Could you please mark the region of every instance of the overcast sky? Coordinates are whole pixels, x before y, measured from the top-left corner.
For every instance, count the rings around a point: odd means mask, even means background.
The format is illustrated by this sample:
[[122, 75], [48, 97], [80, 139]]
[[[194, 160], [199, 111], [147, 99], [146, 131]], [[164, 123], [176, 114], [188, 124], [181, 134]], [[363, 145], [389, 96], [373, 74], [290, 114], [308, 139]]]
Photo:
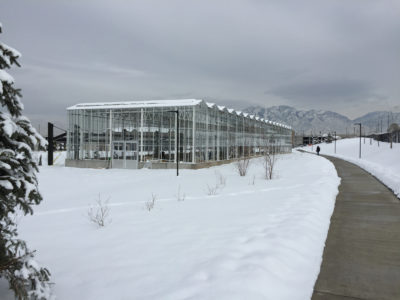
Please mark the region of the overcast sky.
[[80, 102], [161, 99], [198, 98], [239, 109], [252, 105], [270, 106], [277, 105], [289, 105], [301, 109], [314, 109], [333, 110], [354, 119], [372, 110], [387, 110], [400, 111], [400, 0], [275, 0], [221, 1], [213, 0], [191, 1], [151, 1], [96, 0], [88, 1], [0, 0], [0, 21], [3, 25], [3, 32], [0, 36], [1, 41], [22, 52], [22, 68], [9, 71], [15, 77], [17, 86], [22, 88], [25, 113], [35, 122], [52, 120], [62, 122], [66, 115], [66, 107]]

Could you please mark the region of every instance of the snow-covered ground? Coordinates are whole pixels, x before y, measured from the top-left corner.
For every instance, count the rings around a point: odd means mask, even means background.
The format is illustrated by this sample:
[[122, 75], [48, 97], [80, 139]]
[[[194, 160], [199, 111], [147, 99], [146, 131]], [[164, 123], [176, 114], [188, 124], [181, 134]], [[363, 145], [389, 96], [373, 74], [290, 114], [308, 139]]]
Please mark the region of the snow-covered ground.
[[[372, 139], [366, 138], [364, 143], [364, 138], [361, 139], [361, 159], [359, 159], [359, 138], [351, 138], [336, 141], [336, 155], [334, 152], [334, 142], [329, 144], [323, 143], [319, 145], [321, 149], [320, 153], [339, 157], [355, 164], [361, 167], [376, 177], [392, 190], [400, 198], [400, 143], [393, 143], [390, 149], [390, 143], [380, 142], [378, 147], [378, 142]], [[316, 145], [312, 146], [307, 146], [299, 148], [311, 152], [316, 150]]]
[[[340, 180], [333, 165], [326, 159], [309, 154], [294, 153], [280, 156], [276, 166], [276, 178], [268, 181], [264, 179], [262, 159], [253, 159], [247, 177], [239, 177], [233, 164], [198, 170], [181, 170], [181, 175], [177, 178], [174, 170], [105, 170], [69, 168], [58, 166], [40, 168], [39, 181], [44, 201], [36, 208], [34, 216], [22, 217], [19, 222], [21, 237], [27, 240], [30, 247], [37, 250], [37, 261], [50, 269], [57, 299], [261, 299], [281, 300], [310, 299], [315, 281], [318, 275], [329, 224]], [[88, 209], [98, 197], [109, 202], [111, 220], [102, 228], [88, 221]], [[156, 198], [154, 209], [149, 211], [146, 204], [152, 199], [152, 193]], [[218, 185], [216, 195], [208, 195], [210, 189]]]

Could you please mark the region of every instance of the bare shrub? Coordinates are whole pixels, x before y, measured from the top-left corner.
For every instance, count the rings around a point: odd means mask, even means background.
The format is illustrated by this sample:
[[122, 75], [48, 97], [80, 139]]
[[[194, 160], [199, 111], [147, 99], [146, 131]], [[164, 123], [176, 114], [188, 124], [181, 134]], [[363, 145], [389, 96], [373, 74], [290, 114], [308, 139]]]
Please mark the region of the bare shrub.
[[211, 185], [211, 186], [207, 184], [207, 194], [210, 195], [217, 195], [219, 187], [219, 185], [218, 184], [214, 185]]
[[266, 179], [269, 180], [271, 180], [274, 176], [274, 169], [277, 158], [277, 156], [275, 152], [273, 150], [272, 152], [268, 152], [264, 153], [264, 162]]
[[179, 184], [177, 194], [175, 195], [178, 201], [184, 201], [186, 197], [186, 194], [181, 192], [181, 188]]
[[255, 176], [253, 173], [252, 179], [250, 183], [250, 185], [255, 185], [256, 174]]
[[223, 174], [218, 171], [215, 171], [216, 179], [216, 185], [218, 185], [220, 187], [225, 187], [226, 185], [226, 178]]
[[151, 211], [155, 206], [156, 201], [157, 197], [157, 195], [152, 193], [151, 198], [150, 200], [145, 203], [145, 206], [148, 211]]
[[88, 210], [88, 219], [100, 227], [104, 227], [107, 224], [111, 223], [110, 213], [110, 209], [108, 205], [110, 198], [108, 198], [105, 200], [102, 199], [100, 194], [99, 193], [98, 197], [95, 202], [95, 205], [91, 205]]
[[250, 159], [246, 157], [243, 158], [237, 161], [236, 166], [237, 169], [240, 176], [246, 176], [250, 162]]

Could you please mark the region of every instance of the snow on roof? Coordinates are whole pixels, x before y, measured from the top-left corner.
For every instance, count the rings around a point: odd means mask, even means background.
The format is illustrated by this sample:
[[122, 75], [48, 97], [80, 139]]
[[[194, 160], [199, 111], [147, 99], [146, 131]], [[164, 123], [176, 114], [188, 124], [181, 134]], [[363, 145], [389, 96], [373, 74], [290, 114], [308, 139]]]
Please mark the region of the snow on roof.
[[86, 109], [108, 109], [131, 108], [137, 108], [160, 107], [169, 107], [194, 106], [200, 104], [203, 100], [193, 99], [182, 99], [180, 100], [152, 100], [140, 101], [118, 102], [113, 102], [91, 103], [85, 103], [77, 104], [73, 106], [67, 108], [67, 110]]
[[238, 116], [243, 116], [246, 118], [255, 119], [258, 121], [262, 121], [268, 124], [271, 124], [285, 128], [290, 128], [285, 125], [274, 122], [246, 113], [232, 109], [229, 109], [224, 106], [218, 106], [214, 103], [206, 102], [202, 100], [196, 99], [179, 99], [174, 100], [149, 100], [139, 101], [117, 102], [109, 102], [87, 103], [83, 103], [77, 104], [67, 108], [67, 110], [94, 109], [114, 109], [137, 108], [164, 107], [172, 107], [195, 106], [204, 103], [210, 108], [216, 108], [221, 111], [227, 111]]
[[211, 108], [215, 107], [216, 104], [215, 103], [207, 102], [206, 103], [209, 108]]

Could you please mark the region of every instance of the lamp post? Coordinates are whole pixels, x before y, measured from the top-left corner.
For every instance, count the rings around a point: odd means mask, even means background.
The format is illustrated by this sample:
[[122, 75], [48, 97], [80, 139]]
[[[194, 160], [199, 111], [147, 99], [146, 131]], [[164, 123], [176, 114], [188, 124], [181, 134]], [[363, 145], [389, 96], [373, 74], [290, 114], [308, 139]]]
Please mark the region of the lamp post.
[[336, 130], [334, 133], [334, 152], [336, 155]]
[[176, 133], [177, 131], [176, 149], [175, 148], [176, 156], [176, 173], [178, 177], [179, 175], [179, 159], [180, 155], [179, 150], [179, 110], [177, 109], [178, 110], [174, 110], [166, 111], [172, 113], [176, 113], [177, 124]]
[[313, 131], [311, 131], [311, 138], [312, 152], [313, 150], [314, 143], [312, 142], [314, 142], [313, 139]]
[[362, 124], [360, 123], [356, 123], [353, 125], [359, 125], [360, 127], [360, 133], [359, 148], [359, 157], [361, 160], [361, 143], [362, 131], [361, 133]]

